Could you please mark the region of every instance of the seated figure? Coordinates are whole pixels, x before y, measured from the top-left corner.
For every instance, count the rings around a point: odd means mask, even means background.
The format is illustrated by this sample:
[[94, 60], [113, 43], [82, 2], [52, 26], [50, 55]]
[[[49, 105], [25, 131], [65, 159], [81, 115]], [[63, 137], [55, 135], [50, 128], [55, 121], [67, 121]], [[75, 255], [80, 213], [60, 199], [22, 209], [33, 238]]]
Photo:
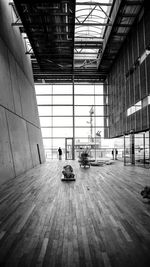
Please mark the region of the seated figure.
[[69, 178], [67, 179], [71, 178], [74, 178], [75, 175], [74, 175], [72, 166], [71, 165], [67, 165], [63, 167], [63, 171], [62, 172], [64, 176], [64, 178]]
[[86, 148], [86, 150], [82, 152], [80, 156], [78, 162], [80, 163], [80, 167], [82, 165], [85, 167], [86, 166], [90, 167], [90, 164], [88, 151]]
[[150, 187], [149, 186], [145, 186], [143, 190], [141, 192], [141, 196], [142, 194], [143, 198], [146, 198], [150, 199]]

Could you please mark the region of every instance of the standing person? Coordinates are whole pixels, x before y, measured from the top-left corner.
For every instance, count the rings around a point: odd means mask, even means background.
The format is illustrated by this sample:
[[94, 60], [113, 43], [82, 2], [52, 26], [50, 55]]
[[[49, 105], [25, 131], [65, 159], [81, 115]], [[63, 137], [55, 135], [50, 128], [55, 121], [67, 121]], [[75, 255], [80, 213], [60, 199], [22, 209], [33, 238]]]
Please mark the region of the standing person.
[[62, 158], [62, 149], [60, 147], [58, 148], [59, 160], [63, 159]]
[[112, 151], [112, 158], [114, 161], [114, 148]]
[[119, 150], [115, 149], [115, 159], [117, 160], [118, 151]]

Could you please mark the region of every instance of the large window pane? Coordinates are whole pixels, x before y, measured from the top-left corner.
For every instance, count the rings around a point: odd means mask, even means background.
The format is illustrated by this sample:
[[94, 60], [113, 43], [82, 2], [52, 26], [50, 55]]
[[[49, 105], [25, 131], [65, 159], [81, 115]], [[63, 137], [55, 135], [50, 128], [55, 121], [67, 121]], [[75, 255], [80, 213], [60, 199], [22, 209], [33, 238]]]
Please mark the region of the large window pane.
[[62, 104], [67, 104], [72, 105], [72, 96], [53, 96], [53, 102], [54, 106], [56, 103], [57, 105]]
[[63, 95], [67, 94], [71, 94], [72, 96], [72, 84], [68, 85], [64, 84], [66, 85], [53, 85], [53, 94], [65, 94]]
[[95, 106], [95, 107], [94, 111], [96, 116], [103, 116], [104, 114], [104, 107], [102, 106]]
[[95, 94], [103, 94], [103, 85], [95, 85]]
[[55, 127], [56, 126], [60, 126], [60, 127], [64, 126], [68, 126], [72, 127], [73, 125], [73, 121], [72, 117], [62, 117], [64, 118], [60, 117], [57, 117], [53, 118], [53, 126]]
[[83, 118], [79, 117], [76, 117], [75, 120], [75, 127], [80, 127], [78, 126], [85, 127], [104, 127], [104, 121], [103, 117], [94, 117], [90, 118], [82, 117]]
[[103, 105], [103, 96], [97, 96], [99, 95], [95, 96], [95, 105]]
[[45, 126], [43, 127], [48, 126], [52, 126], [52, 117], [40, 117], [40, 123], [41, 127]]
[[52, 159], [53, 155], [53, 150], [51, 149], [46, 149], [45, 147], [45, 153], [46, 159]]
[[73, 112], [73, 110], [72, 106], [53, 106], [53, 116], [68, 116], [66, 115], [72, 116]]
[[38, 106], [39, 105], [47, 105], [45, 104], [51, 105], [52, 103], [52, 96], [36, 96]]
[[104, 121], [103, 117], [92, 117], [92, 121], [90, 117], [75, 117], [75, 127], [80, 127], [78, 126], [85, 127], [91, 127], [92, 124], [93, 128], [95, 126], [100, 127], [104, 126]]
[[71, 128], [53, 128], [53, 137], [62, 137], [64, 138], [68, 137], [72, 137], [73, 135], [73, 129]]
[[[90, 139], [91, 135], [91, 130], [90, 126], [89, 128], [84, 128], [80, 127], [82, 128], [75, 128], [75, 136], [79, 138], [82, 137], [86, 138], [86, 137], [88, 138], [89, 137]], [[96, 135], [97, 132], [100, 132], [102, 137], [104, 137], [104, 131], [103, 127], [93, 127], [92, 130], [92, 138], [94, 139]]]
[[84, 138], [78, 139], [77, 137], [75, 140], [75, 144], [80, 146], [81, 145], [82, 147], [83, 144], [88, 142], [88, 137], [86, 137]]
[[92, 95], [90, 96], [75, 96], [75, 105], [94, 105], [94, 96]]
[[40, 116], [51, 116], [52, 114], [52, 107], [50, 106], [38, 106], [39, 117]]
[[90, 121], [89, 123], [90, 119], [87, 117], [75, 117], [75, 126], [78, 127], [76, 126], [80, 126], [83, 127], [81, 126], [90, 127]]
[[89, 94], [94, 94], [94, 85], [76, 85], [75, 83], [75, 94], [86, 94], [84, 95]]
[[100, 126], [100, 127], [104, 126], [104, 118], [102, 117], [95, 117], [94, 120], [94, 125], [98, 126], [96, 127]]
[[[65, 156], [65, 138], [73, 138], [73, 97], [72, 93], [73, 86], [72, 84], [68, 85], [53, 84], [53, 85], [36, 85], [37, 100], [39, 113], [43, 139], [44, 146], [48, 154], [47, 154], [49, 158], [56, 159], [57, 157], [57, 150], [60, 145], [64, 151], [64, 158]], [[103, 90], [103, 85], [85, 84], [74, 84], [74, 97], [75, 127], [75, 142], [82, 143], [95, 142], [103, 140], [104, 136], [104, 121]], [[98, 131], [101, 135], [100, 137], [96, 135]], [[46, 94], [46, 96], [41, 96], [41, 94]], [[92, 111], [92, 118], [91, 115], [91, 110]]]
[[52, 85], [43, 85], [45, 86], [41, 85], [35, 85], [35, 87], [36, 95], [41, 94], [52, 94]]
[[80, 138], [81, 137], [87, 138], [86, 137], [88, 138], [88, 135], [90, 138], [91, 134], [91, 130], [90, 127], [88, 128], [75, 128], [75, 136]]
[[75, 106], [75, 116], [90, 116], [90, 113], [89, 113], [92, 106]]
[[[75, 116], [90, 116], [90, 111], [92, 107], [93, 106], [75, 106]], [[94, 114], [97, 116], [103, 116], [104, 111], [103, 113], [103, 111], [104, 107], [102, 106], [96, 106], [92, 109], [94, 109]]]
[[53, 138], [53, 148], [57, 148], [57, 150], [59, 146], [60, 147], [62, 148], [62, 152], [65, 153], [64, 148], [65, 150], [65, 139], [63, 138], [56, 138], [58, 139]]
[[43, 144], [45, 148], [51, 148], [52, 146], [52, 139], [44, 139], [43, 137]]
[[41, 128], [42, 133], [42, 137], [50, 137], [48, 138], [52, 137], [52, 129], [50, 128]]

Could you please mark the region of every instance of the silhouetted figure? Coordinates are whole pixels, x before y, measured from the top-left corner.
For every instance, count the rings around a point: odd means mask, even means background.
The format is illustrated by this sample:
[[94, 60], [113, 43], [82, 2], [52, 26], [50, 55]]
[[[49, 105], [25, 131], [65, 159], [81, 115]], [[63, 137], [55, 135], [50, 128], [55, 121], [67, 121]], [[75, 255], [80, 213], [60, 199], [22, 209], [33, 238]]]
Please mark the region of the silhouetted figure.
[[117, 161], [118, 152], [117, 148], [116, 150], [115, 148], [115, 158]]
[[62, 158], [62, 149], [60, 147], [58, 148], [59, 160], [63, 159]]
[[112, 158], [114, 161], [114, 148], [112, 151]]

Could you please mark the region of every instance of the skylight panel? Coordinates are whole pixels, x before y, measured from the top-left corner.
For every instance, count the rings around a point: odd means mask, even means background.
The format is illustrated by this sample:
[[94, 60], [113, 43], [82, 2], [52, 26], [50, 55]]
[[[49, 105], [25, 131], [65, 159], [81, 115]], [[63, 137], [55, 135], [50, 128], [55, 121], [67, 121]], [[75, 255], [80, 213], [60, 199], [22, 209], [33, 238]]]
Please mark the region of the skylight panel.
[[[104, 31], [106, 26], [109, 25], [110, 21], [109, 15], [112, 3], [113, 0], [89, 0], [77, 0], [76, 2], [75, 23], [75, 42], [74, 59], [79, 59], [83, 58], [83, 62], [85, 62], [84, 59], [95, 60], [95, 69], [97, 65], [96, 62], [98, 53], [102, 46]], [[88, 48], [92, 50], [91, 55], [88, 51]], [[82, 63], [81, 68], [84, 64], [84, 68], [87, 65]], [[87, 55], [86, 56], [84, 55], [87, 51]]]

